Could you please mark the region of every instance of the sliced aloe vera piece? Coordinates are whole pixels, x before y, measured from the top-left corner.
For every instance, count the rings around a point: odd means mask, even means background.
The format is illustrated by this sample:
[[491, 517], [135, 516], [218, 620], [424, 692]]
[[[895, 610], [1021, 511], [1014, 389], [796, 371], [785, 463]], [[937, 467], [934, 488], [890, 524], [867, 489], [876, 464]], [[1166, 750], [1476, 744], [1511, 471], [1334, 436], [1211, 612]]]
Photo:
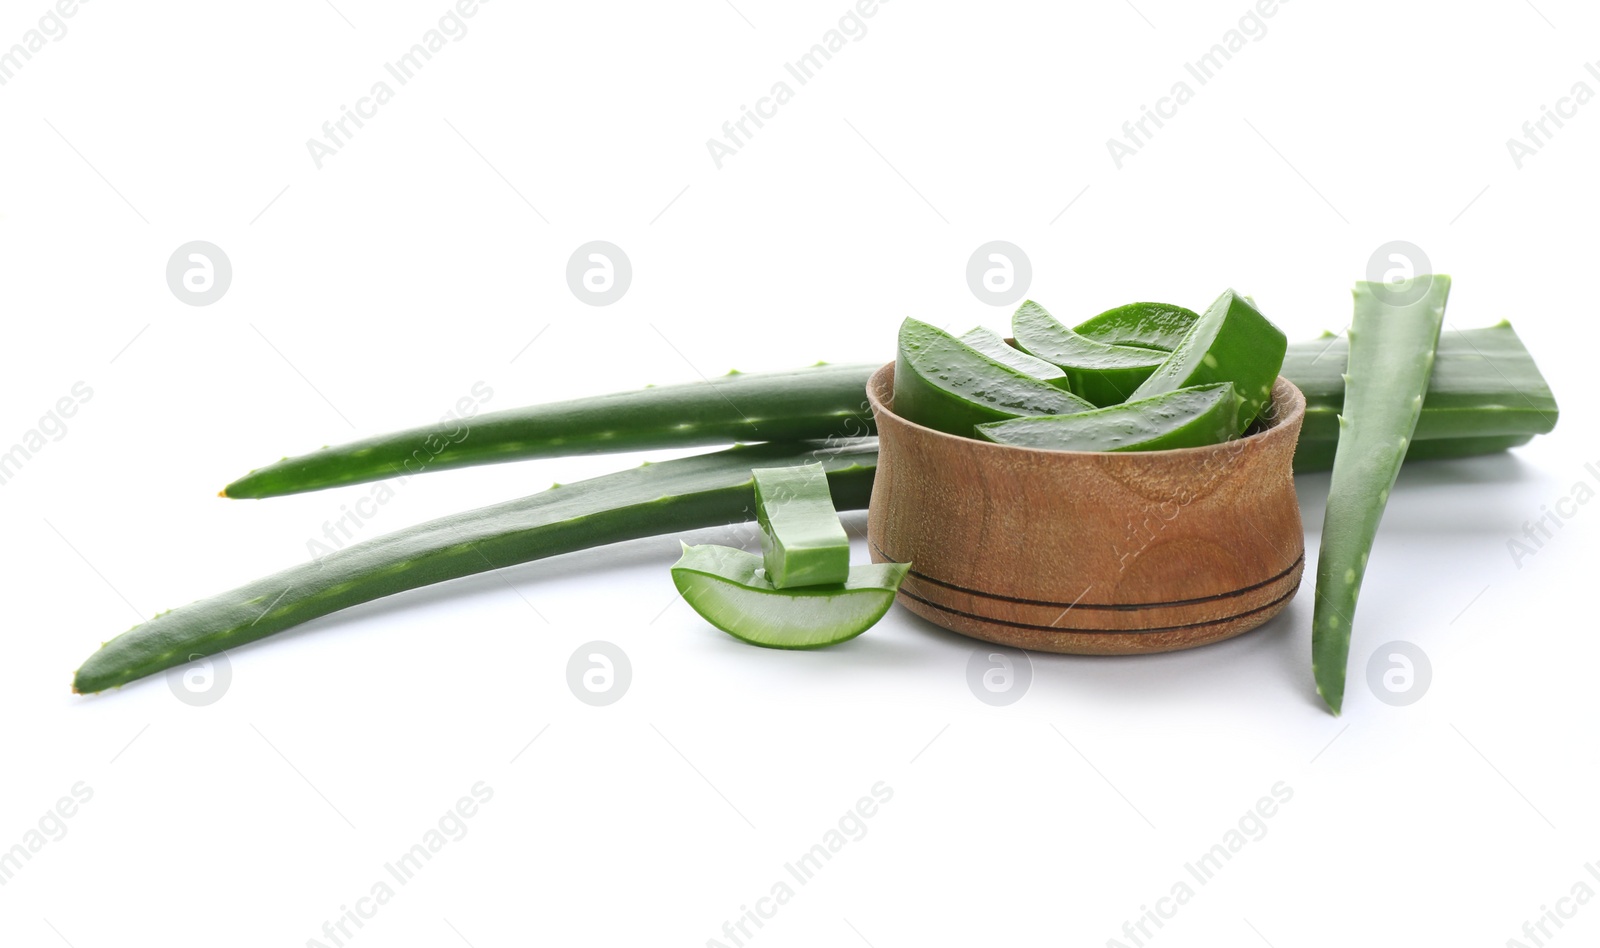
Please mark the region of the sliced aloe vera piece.
[[[1509, 321], [1491, 327], [1443, 331], [1440, 337], [1437, 357], [1413, 440], [1544, 434], [1554, 429], [1560, 410], [1546, 380]], [[1348, 340], [1328, 334], [1321, 339], [1289, 345], [1281, 374], [1295, 381], [1305, 394], [1308, 405], [1301, 438], [1338, 440], [1337, 416], [1343, 405], [1349, 351]]]
[[682, 557], [672, 568], [673, 581], [688, 604], [712, 625], [745, 642], [772, 648], [809, 649], [835, 644], [856, 637], [876, 623], [888, 611], [911, 564], [869, 564], [852, 567], [846, 580], [838, 584], [777, 589], [761, 571], [762, 557], [737, 549], [715, 545], [685, 546]]
[[976, 426], [979, 436], [1001, 444], [1052, 450], [1081, 451], [1145, 451], [1206, 446], [1233, 439], [1238, 433], [1238, 399], [1230, 382], [1180, 390], [1104, 408], [1069, 415], [1015, 419]]
[[1013, 417], [1068, 413], [1094, 407], [1078, 397], [986, 355], [939, 328], [908, 317], [901, 325], [894, 388], [894, 411], [902, 417], [926, 427], [971, 438], [976, 424]]
[[1069, 389], [1070, 385], [1065, 371], [1058, 366], [1038, 358], [1014, 347], [998, 334], [984, 327], [976, 327], [958, 338], [990, 358], [1010, 366], [1028, 375], [1046, 381], [1059, 388]]
[[752, 469], [766, 575], [776, 588], [845, 582], [849, 572], [850, 543], [832, 502], [826, 471], [820, 462], [790, 467]]
[[1012, 327], [1017, 346], [1030, 354], [1060, 367], [1065, 371], [1072, 391], [1096, 406], [1107, 406], [1125, 401], [1165, 360], [1167, 354], [1144, 348], [1109, 345], [1078, 334], [1055, 319], [1039, 304], [1031, 300], [1023, 302], [1013, 316]]
[[[1428, 440], [1413, 439], [1405, 455], [1405, 463], [1435, 460], [1449, 460], [1497, 454], [1525, 445], [1533, 439], [1534, 435], [1499, 435], [1476, 437], [1442, 438]], [[1303, 436], [1297, 445], [1293, 463], [1293, 470], [1296, 475], [1332, 470], [1338, 444], [1336, 440], [1308, 439]]]
[[1268, 403], [1287, 348], [1286, 336], [1246, 299], [1231, 289], [1225, 291], [1191, 327], [1188, 333], [1163, 364], [1141, 385], [1131, 398], [1139, 399], [1187, 387], [1231, 380], [1240, 399], [1239, 434], [1249, 427]]
[[1434, 364], [1450, 282], [1449, 276], [1435, 275], [1400, 284], [1358, 283], [1356, 287], [1341, 433], [1333, 465], [1320, 548], [1313, 613], [1313, 670], [1319, 693], [1336, 715], [1342, 706], [1352, 622], [1371, 547], [1392, 488], [1411, 443]]
[[1106, 311], [1074, 327], [1073, 331], [1084, 337], [1109, 345], [1141, 347], [1169, 352], [1177, 347], [1200, 315], [1191, 310], [1170, 304], [1153, 302], [1135, 302]]

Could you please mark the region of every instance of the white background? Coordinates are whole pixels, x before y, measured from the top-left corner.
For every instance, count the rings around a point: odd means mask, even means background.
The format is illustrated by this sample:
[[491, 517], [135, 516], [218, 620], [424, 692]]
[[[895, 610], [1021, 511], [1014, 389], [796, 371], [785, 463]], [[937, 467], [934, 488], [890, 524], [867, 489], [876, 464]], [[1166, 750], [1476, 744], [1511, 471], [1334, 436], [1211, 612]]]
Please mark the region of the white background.
[[[17, 842], [78, 781], [94, 796], [0, 891], [0, 941], [20, 945], [304, 945], [364, 894], [477, 781], [495, 797], [347, 943], [360, 945], [705, 944], [758, 899], [879, 780], [894, 797], [747, 945], [1105, 944], [1158, 899], [1278, 781], [1294, 798], [1148, 945], [1501, 945], [1572, 890], [1600, 849], [1593, 799], [1593, 547], [1600, 512], [1583, 507], [1538, 554], [1514, 563], [1507, 540], [1594, 475], [1593, 230], [1600, 103], [1585, 106], [1518, 170], [1504, 143], [1582, 79], [1600, 14], [1575, 1], [1289, 3], [1203, 88], [1182, 70], [1239, 23], [1246, 0], [884, 5], [854, 40], [718, 171], [705, 146], [847, 12], [846, 0], [532, 5], [492, 2], [319, 171], [305, 146], [447, 12], [446, 0], [141, 5], [99, 0], [0, 87], [0, 258], [7, 298], [0, 447], [22, 437], [79, 380], [94, 396], [0, 491], [7, 607], [0, 672], [0, 849]], [[1450, 326], [1513, 320], [1562, 399], [1561, 427], [1510, 456], [1407, 470], [1390, 502], [1357, 619], [1345, 715], [1333, 718], [1315, 697], [1309, 667], [1310, 583], [1279, 619], [1243, 638], [1188, 653], [1123, 660], [1036, 655], [1024, 700], [993, 709], [967, 689], [973, 643], [897, 611], [858, 641], [819, 654], [758, 651], [710, 629], [672, 595], [676, 537], [631, 543], [408, 594], [237, 651], [222, 700], [191, 708], [158, 677], [94, 699], [69, 695], [70, 673], [100, 642], [145, 617], [291, 564], [366, 486], [262, 502], [218, 500], [226, 481], [280, 455], [436, 419], [481, 380], [493, 388], [491, 408], [817, 361], [887, 361], [902, 317], [1004, 329], [1008, 311], [975, 300], [963, 276], [972, 249], [997, 238], [1023, 246], [1036, 271], [1030, 295], [1071, 321], [1136, 298], [1203, 306], [1231, 284], [1299, 340], [1348, 323], [1349, 288], [1384, 241], [1410, 239], [1455, 279]], [[620, 456], [513, 464], [412, 479], [362, 536], [638, 463]], [[634, 263], [633, 287], [615, 306], [585, 306], [563, 278], [572, 249], [595, 238], [620, 244]], [[618, 644], [632, 660], [632, 689], [607, 709], [580, 704], [564, 683], [569, 655], [597, 638]], [[165, 284], [167, 257], [190, 240], [214, 241], [233, 260], [233, 286], [214, 306], [185, 306]], [[1431, 656], [1432, 689], [1410, 708], [1381, 704], [1364, 684], [1368, 657], [1399, 639]], [[1104, 143], [1183, 78], [1195, 97], [1119, 171]], [[47, 2], [15, 0], [0, 15], [0, 48], [26, 37]], [[1299, 479], [1309, 555], [1315, 556], [1327, 476]], [[1559, 945], [1600, 938], [1600, 909], [1588, 904], [1556, 935]]]

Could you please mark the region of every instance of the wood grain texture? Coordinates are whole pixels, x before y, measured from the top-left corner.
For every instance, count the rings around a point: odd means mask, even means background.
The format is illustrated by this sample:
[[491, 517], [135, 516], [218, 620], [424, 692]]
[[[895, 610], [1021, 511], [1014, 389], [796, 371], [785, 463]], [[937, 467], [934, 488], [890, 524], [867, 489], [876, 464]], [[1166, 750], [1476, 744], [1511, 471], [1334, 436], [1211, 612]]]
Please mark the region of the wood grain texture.
[[1279, 377], [1261, 429], [1240, 440], [1201, 448], [1123, 453], [1051, 451], [1007, 446], [950, 435], [914, 424], [893, 413], [893, 364], [874, 373], [867, 390], [880, 438], [880, 458], [868, 516], [872, 559], [914, 564], [898, 596], [900, 604], [940, 626], [986, 641], [1035, 650], [1083, 654], [1133, 654], [1168, 651], [1207, 644], [1255, 629], [1282, 610], [1298, 589], [1304, 567], [1303, 534], [1291, 465], [1305, 410], [1305, 399], [1293, 384]]

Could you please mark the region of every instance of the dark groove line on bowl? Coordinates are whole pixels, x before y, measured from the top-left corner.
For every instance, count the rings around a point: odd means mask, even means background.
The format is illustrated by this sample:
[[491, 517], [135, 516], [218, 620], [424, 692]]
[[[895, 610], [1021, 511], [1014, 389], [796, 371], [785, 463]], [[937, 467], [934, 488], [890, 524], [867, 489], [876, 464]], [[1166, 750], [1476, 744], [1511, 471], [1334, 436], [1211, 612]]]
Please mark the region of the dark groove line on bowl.
[[1221, 618], [1174, 626], [1127, 629], [1104, 629], [1074, 628], [1018, 622], [970, 613], [945, 606], [920, 597], [902, 587], [898, 594], [909, 598], [938, 611], [998, 626], [1039, 631], [1088, 635], [1138, 635], [1194, 629], [1233, 622], [1277, 607], [1295, 595], [1301, 585], [1297, 582], [1294, 587], [1278, 598], [1262, 606]]
[[[912, 569], [909, 574], [921, 580], [966, 594], [987, 599], [1042, 607], [1118, 611], [1134, 611], [1185, 606], [1230, 599], [1264, 588], [1285, 578], [1304, 562], [1303, 550], [1297, 559], [1282, 571], [1266, 580], [1223, 593], [1197, 598], [1160, 602], [1120, 604], [1110, 603], [1068, 603], [1007, 596], [974, 589], [938, 579]], [[876, 543], [870, 543], [871, 549], [887, 561], [902, 562], [884, 552]]]

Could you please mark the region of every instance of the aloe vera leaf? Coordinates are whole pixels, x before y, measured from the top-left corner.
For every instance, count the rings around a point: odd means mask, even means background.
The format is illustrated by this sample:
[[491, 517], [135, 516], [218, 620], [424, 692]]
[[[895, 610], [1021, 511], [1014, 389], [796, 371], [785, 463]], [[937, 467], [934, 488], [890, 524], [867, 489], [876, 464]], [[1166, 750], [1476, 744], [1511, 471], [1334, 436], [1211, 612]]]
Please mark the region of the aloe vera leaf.
[[1079, 397], [987, 356], [941, 329], [908, 317], [901, 325], [894, 383], [894, 411], [902, 417], [923, 426], [971, 438], [975, 424], [1012, 417], [1065, 413], [1094, 407]]
[[880, 620], [892, 605], [899, 586], [911, 564], [866, 564], [852, 567], [843, 583], [779, 589], [759, 572], [763, 558], [741, 550], [716, 545], [684, 546], [682, 557], [672, 569], [673, 581], [688, 604], [712, 625], [745, 642], [772, 648], [805, 649], [824, 647], [856, 637]]
[[357, 544], [210, 598], [166, 612], [105, 643], [77, 672], [73, 690], [85, 693], [105, 690], [275, 633], [328, 614], [403, 591], [532, 560], [636, 538], [746, 521], [754, 504], [752, 467], [820, 462], [826, 467], [835, 505], [840, 509], [865, 509], [877, 460], [875, 439], [830, 446], [812, 443], [741, 446], [705, 455], [655, 463], [554, 488], [524, 498], [444, 517]]
[[1344, 405], [1340, 420], [1341, 433], [1333, 465], [1321, 538], [1313, 612], [1313, 671], [1319, 693], [1336, 715], [1342, 707], [1352, 624], [1368, 557], [1390, 493], [1411, 442], [1433, 370], [1450, 283], [1449, 276], [1418, 276], [1415, 281], [1426, 281], [1425, 291], [1413, 281], [1401, 284], [1357, 283]]
[[[1553, 429], [1559, 417], [1559, 407], [1544, 376], [1508, 321], [1489, 327], [1441, 332], [1437, 358], [1413, 440], [1544, 434]], [[1348, 342], [1344, 337], [1328, 335], [1321, 339], [1289, 345], [1281, 373], [1295, 382], [1306, 396], [1307, 408], [1301, 438], [1338, 440], [1337, 416], [1344, 401], [1344, 376], [1348, 359]]]
[[1248, 301], [1231, 289], [1225, 291], [1190, 328], [1176, 349], [1130, 397], [1139, 399], [1186, 387], [1231, 380], [1241, 400], [1239, 416], [1240, 433], [1249, 428], [1270, 400], [1272, 388], [1280, 371], [1287, 344], [1286, 336]]
[[1177, 347], [1199, 316], [1192, 310], [1171, 304], [1152, 302], [1135, 302], [1108, 310], [1074, 327], [1073, 331], [1087, 338], [1110, 345], [1142, 347], [1169, 352]]
[[[1519, 435], [1497, 435], [1474, 437], [1439, 438], [1428, 440], [1413, 439], [1405, 455], [1405, 464], [1435, 460], [1449, 460], [1498, 454], [1526, 444], [1535, 436], [1529, 434]], [[1296, 475], [1328, 471], [1332, 469], [1338, 442], [1324, 439], [1307, 439], [1302, 435], [1295, 452], [1292, 469]]]
[[1231, 383], [1221, 383], [1182, 389], [1145, 399], [1069, 415], [1015, 419], [976, 426], [979, 436], [1006, 445], [1065, 451], [1145, 451], [1207, 446], [1230, 440], [1237, 435], [1239, 402]]
[[1165, 353], [1143, 348], [1110, 345], [1080, 335], [1058, 321], [1036, 302], [1029, 300], [1023, 302], [1013, 315], [1012, 330], [1017, 346], [1028, 353], [1062, 368], [1066, 373], [1072, 392], [1098, 407], [1116, 404], [1126, 400], [1156, 369], [1167, 357]]
[[[705, 421], [728, 409], [719, 392], [731, 379], [623, 393], [572, 402], [533, 406], [478, 416], [468, 437], [472, 450], [441, 451], [445, 464], [425, 463], [431, 448], [451, 438], [449, 425], [415, 429], [331, 448], [269, 466], [229, 486], [226, 496], [267, 497], [386, 478], [392, 475], [541, 456], [728, 443], [740, 435], [713, 433]], [[1542, 375], [1508, 323], [1494, 327], [1443, 333], [1433, 379], [1415, 437], [1419, 442], [1450, 434], [1469, 438], [1497, 433], [1547, 433], [1558, 418], [1557, 406]], [[732, 377], [754, 389], [775, 391], [787, 412], [786, 430], [866, 436], [876, 429], [864, 406], [864, 388], [876, 365], [846, 365]], [[1331, 444], [1337, 440], [1337, 412], [1343, 401], [1346, 352], [1343, 340], [1329, 346], [1331, 336], [1292, 345], [1280, 373], [1302, 389], [1309, 404], [1301, 446]], [[762, 425], [746, 432], [756, 441], [782, 432]], [[619, 419], [633, 425], [628, 439], [605, 433], [622, 429]], [[1449, 409], [1448, 418], [1431, 407], [1437, 395]], [[1452, 382], [1452, 389], [1436, 394], [1440, 380], [1477, 380]], [[647, 408], [650, 398], [665, 398], [668, 408]], [[618, 410], [616, 418], [599, 409], [606, 404]], [[763, 395], [756, 407], [774, 404]], [[645, 441], [641, 425], [652, 426]]]
[[864, 394], [865, 380], [877, 366], [826, 364], [787, 372], [728, 375], [708, 382], [650, 388], [499, 411], [378, 436], [285, 459], [250, 472], [227, 486], [222, 493], [230, 498], [261, 498], [463, 466], [529, 459], [752, 441], [790, 441], [871, 434], [872, 419]]
[[1040, 359], [1014, 347], [998, 334], [984, 327], [977, 327], [959, 337], [961, 341], [993, 359], [1008, 365], [1028, 375], [1046, 381], [1059, 388], [1071, 389], [1066, 372], [1058, 366]]
[[844, 582], [850, 571], [850, 542], [833, 505], [825, 469], [818, 463], [790, 467], [753, 469], [756, 504], [767, 579], [777, 588]]

